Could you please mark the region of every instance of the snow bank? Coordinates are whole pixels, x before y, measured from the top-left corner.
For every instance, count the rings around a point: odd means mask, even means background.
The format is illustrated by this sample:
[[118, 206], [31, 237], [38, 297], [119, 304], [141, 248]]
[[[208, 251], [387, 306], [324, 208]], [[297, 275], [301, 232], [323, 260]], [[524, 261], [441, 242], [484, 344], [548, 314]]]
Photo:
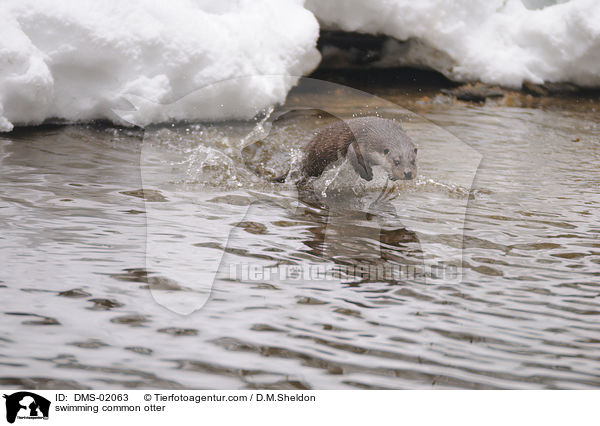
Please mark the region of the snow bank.
[[453, 0], [335, 0], [331, 1], [307, 0], [306, 7], [315, 13], [322, 24], [328, 28], [374, 34], [384, 34], [409, 43], [403, 44], [391, 40], [384, 49], [384, 57], [378, 65], [385, 66], [404, 64], [426, 66], [440, 71], [451, 79], [459, 81], [480, 80], [486, 83], [499, 84], [510, 87], [519, 87], [525, 81], [540, 84], [544, 82], [571, 82], [581, 86], [600, 86], [600, 3], [596, 0], [523, 0]]
[[[480, 80], [484, 82], [516, 87], [525, 82], [571, 82], [579, 85], [600, 87], [600, 2], [596, 0], [307, 0], [305, 5], [302, 0], [173, 0], [166, 2], [147, 0], [0, 0], [0, 130], [10, 130], [14, 124], [37, 124], [49, 118], [77, 121], [96, 119], [120, 120], [114, 112], [136, 108], [135, 123], [143, 124], [174, 119], [205, 120], [252, 117], [260, 109], [282, 102], [299, 76], [308, 74], [320, 61], [315, 45], [319, 30], [317, 19], [327, 27], [373, 34], [385, 34], [393, 38], [384, 47], [383, 58], [376, 66], [407, 64], [431, 67], [458, 81]], [[204, 88], [195, 96], [187, 95]]]
[[[119, 121], [113, 110], [131, 108], [126, 99], [143, 98], [156, 106], [145, 110], [144, 123], [169, 119], [189, 119], [250, 118], [260, 109], [283, 101], [289, 90], [298, 80], [293, 77], [309, 73], [319, 62], [320, 56], [316, 48], [318, 24], [314, 16], [302, 7], [302, 2], [294, 0], [171, 0], [167, 2], [136, 0], [71, 1], [61, 0], [1, 0], [0, 8], [0, 130], [9, 131], [14, 124], [37, 124], [48, 118], [81, 121], [104, 119]], [[224, 93], [211, 93], [214, 100], [238, 106], [234, 109], [196, 108], [192, 97], [188, 108], [180, 102], [174, 116], [166, 117], [159, 106], [179, 100], [193, 91], [223, 80], [256, 75], [275, 75], [280, 77], [239, 79], [235, 84], [217, 86]]]

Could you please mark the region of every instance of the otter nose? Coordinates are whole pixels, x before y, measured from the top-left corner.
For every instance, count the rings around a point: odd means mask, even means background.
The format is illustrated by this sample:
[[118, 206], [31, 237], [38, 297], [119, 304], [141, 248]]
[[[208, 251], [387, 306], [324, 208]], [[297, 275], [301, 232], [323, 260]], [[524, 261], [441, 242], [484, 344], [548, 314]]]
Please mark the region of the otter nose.
[[412, 179], [413, 173], [412, 175], [412, 171], [405, 171], [404, 174], [404, 178], [407, 179]]

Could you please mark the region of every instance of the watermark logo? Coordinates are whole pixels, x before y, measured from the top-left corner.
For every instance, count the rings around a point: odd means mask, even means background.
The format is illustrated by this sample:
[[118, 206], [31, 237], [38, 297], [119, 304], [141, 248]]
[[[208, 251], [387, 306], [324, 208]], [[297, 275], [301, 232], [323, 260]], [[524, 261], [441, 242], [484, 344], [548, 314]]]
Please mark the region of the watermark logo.
[[[209, 300], [215, 280], [288, 284], [309, 283], [328, 285], [353, 281], [385, 282], [400, 284], [415, 281], [442, 280], [447, 283], [459, 283], [462, 278], [462, 236], [471, 187], [482, 156], [454, 135], [415, 113], [374, 95], [334, 83], [299, 77], [296, 92], [288, 97], [284, 108], [268, 109], [258, 101], [253, 110], [232, 94], [245, 85], [244, 79], [227, 80], [196, 91], [171, 104], [159, 105], [134, 96], [129, 99], [135, 108], [128, 111], [116, 111], [121, 118], [144, 129], [140, 160], [146, 220], [146, 269], [149, 286], [155, 301], [173, 311], [186, 316], [199, 309]], [[288, 181], [278, 187], [268, 183], [270, 175], [257, 173], [266, 167], [259, 154], [281, 150], [282, 140], [267, 142], [280, 121], [299, 111], [319, 111], [338, 120], [368, 116], [388, 118], [398, 121], [418, 147], [418, 176], [399, 191], [382, 172], [368, 180], [348, 178], [343, 164], [325, 172], [312, 191], [313, 200], [307, 202], [303, 193], [291, 183], [303, 146], [312, 136], [318, 125], [308, 131], [294, 133], [290, 149], [299, 148], [288, 159]], [[199, 105], [203, 111], [212, 111], [208, 119], [212, 124], [187, 125], [181, 122], [152, 126], [146, 126], [150, 116], [168, 123], [191, 105]], [[288, 239], [270, 234], [268, 225], [277, 211], [289, 219]], [[300, 256], [279, 256], [280, 247], [295, 239], [301, 241]], [[294, 223], [313, 221], [304, 240], [295, 234]], [[257, 156], [250, 165], [245, 153], [255, 144]], [[255, 120], [220, 122], [216, 119], [229, 116]], [[282, 76], [258, 76], [268, 87], [270, 79], [280, 80]], [[253, 254], [247, 249], [259, 245], [268, 249]], [[442, 220], [437, 213], [453, 212]], [[311, 205], [315, 202], [321, 206], [315, 212]]]
[[47, 420], [49, 417], [49, 413], [51, 402], [45, 398], [32, 392], [24, 392], [17, 392], [10, 395], [4, 395], [6, 407], [6, 419], [8, 423], [14, 423], [16, 419], [23, 420], [33, 420], [42, 419]]
[[359, 263], [350, 265], [322, 264], [278, 265], [264, 265], [241, 262], [243, 263], [229, 263], [227, 278], [231, 281], [256, 282], [275, 281], [281, 283], [303, 283], [328, 281], [333, 282], [343, 280], [351, 277], [368, 282], [393, 282], [416, 281], [427, 279], [442, 279], [448, 281], [455, 281], [458, 275], [458, 269], [456, 265], [450, 264], [428, 264], [420, 265], [386, 262], [382, 262], [378, 264]]

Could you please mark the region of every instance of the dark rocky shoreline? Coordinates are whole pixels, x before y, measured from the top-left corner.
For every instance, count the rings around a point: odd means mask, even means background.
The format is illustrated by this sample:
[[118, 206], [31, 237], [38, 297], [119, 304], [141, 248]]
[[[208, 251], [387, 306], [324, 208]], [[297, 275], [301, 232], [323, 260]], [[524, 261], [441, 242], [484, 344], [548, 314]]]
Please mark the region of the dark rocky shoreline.
[[587, 88], [564, 82], [546, 82], [542, 84], [524, 82], [520, 88], [502, 87], [498, 85], [491, 85], [480, 82], [456, 82], [449, 79], [441, 73], [421, 66], [405, 66], [387, 67], [382, 64], [384, 44], [392, 38], [386, 36], [326, 30], [321, 32], [317, 46], [323, 57], [319, 67], [309, 76], [358, 88], [399, 87], [405, 88], [410, 85], [420, 88], [428, 92], [427, 96], [432, 97], [433, 92], [457, 101], [473, 103], [482, 103], [488, 100], [503, 102], [505, 100], [512, 105], [516, 98], [522, 98], [517, 104], [536, 102], [534, 98], [600, 98], [600, 88]]

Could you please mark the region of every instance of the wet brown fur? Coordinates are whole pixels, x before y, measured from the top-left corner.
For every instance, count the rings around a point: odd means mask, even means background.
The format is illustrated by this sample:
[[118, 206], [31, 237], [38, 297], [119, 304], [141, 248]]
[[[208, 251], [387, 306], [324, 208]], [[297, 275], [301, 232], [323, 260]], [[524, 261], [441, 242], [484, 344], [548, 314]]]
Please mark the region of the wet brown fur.
[[355, 136], [347, 124], [343, 121], [339, 121], [331, 125], [320, 130], [304, 149], [304, 159], [302, 165], [302, 172], [304, 176], [320, 176], [328, 165], [337, 161], [338, 159], [346, 156], [349, 145], [355, 141]]
[[413, 179], [416, 175], [416, 160], [417, 148], [399, 124], [392, 120], [375, 117], [361, 117], [343, 121], [339, 121], [319, 130], [312, 140], [304, 147], [304, 157], [301, 167], [303, 178], [320, 176], [328, 166], [341, 158], [348, 158], [357, 173], [365, 180], [369, 180], [373, 178], [372, 166], [377, 164], [384, 165], [393, 180], [400, 179]]

